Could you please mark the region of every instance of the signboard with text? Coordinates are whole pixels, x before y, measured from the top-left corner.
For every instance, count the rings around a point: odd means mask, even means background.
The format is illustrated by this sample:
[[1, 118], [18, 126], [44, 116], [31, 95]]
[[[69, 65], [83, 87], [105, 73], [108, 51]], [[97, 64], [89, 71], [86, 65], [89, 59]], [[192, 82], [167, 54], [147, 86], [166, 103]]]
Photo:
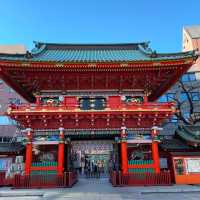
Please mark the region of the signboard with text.
[[195, 159], [187, 159], [186, 162], [187, 168], [186, 169], [188, 173], [200, 173], [200, 158], [198, 159], [199, 158]]

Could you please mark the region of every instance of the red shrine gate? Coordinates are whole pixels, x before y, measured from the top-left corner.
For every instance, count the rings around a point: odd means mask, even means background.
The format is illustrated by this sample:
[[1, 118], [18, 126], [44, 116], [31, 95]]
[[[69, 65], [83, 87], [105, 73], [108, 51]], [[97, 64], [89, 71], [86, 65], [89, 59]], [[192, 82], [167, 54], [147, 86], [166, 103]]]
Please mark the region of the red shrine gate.
[[[159, 128], [164, 120], [170, 118], [175, 112], [173, 103], [163, 103], [153, 102], [173, 85], [179, 78], [192, 64], [195, 58], [194, 52], [189, 52], [174, 54], [158, 54], [150, 49], [147, 43], [91, 45], [80, 45], [38, 43], [31, 53], [20, 55], [0, 55], [0, 73], [2, 78], [31, 103], [21, 105], [11, 105], [8, 110], [8, 115], [20, 123], [22, 128], [27, 130], [27, 136], [25, 170], [25, 176], [28, 180], [29, 186], [23, 184], [24, 176], [18, 176], [18, 187], [33, 187], [38, 185], [33, 177], [52, 175], [57, 185], [51, 185], [52, 181], [48, 179], [47, 183], [40, 181], [40, 186], [56, 186], [61, 187], [70, 186], [76, 181], [76, 174], [74, 170], [72, 145], [74, 141], [92, 141], [97, 140], [102, 141], [106, 140], [113, 143], [113, 149], [110, 154], [109, 163], [112, 185], [149, 185], [170, 184], [170, 174], [161, 171], [159, 162], [158, 142]], [[140, 133], [135, 132], [140, 129]]]

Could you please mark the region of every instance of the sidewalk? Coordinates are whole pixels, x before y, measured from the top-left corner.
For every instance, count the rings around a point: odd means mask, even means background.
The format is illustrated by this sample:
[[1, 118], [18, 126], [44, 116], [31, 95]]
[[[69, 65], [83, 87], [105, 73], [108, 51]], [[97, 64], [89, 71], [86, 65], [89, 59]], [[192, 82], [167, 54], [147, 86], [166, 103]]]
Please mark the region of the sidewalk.
[[109, 183], [107, 179], [80, 179], [77, 183], [73, 188], [66, 188], [44, 189], [12, 189], [8, 187], [2, 188], [0, 188], [0, 197], [31, 197], [33, 196], [43, 198], [50, 198], [53, 196], [62, 196], [62, 198], [67, 197], [69, 198], [76, 197], [75, 199], [77, 199], [90, 195], [90, 196], [95, 194], [112, 196], [126, 194], [132, 196], [136, 196], [144, 194], [165, 193], [169, 194], [170, 193], [200, 193], [200, 186], [184, 185], [163, 186], [133, 187], [112, 187], [110, 183]]

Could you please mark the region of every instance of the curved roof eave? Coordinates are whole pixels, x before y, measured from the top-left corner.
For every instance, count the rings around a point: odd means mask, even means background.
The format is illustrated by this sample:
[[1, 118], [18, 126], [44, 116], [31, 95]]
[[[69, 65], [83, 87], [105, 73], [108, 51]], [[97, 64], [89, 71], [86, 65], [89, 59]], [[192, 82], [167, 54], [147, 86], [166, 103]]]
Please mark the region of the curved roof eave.
[[161, 61], [161, 60], [165, 61], [176, 60], [193, 57], [193, 59], [197, 59], [197, 55], [195, 55], [195, 51], [182, 52], [174, 53], [157, 53], [156, 51], [152, 51], [149, 47], [148, 42], [134, 43], [97, 44], [67, 44], [51, 43], [35, 42], [35, 47], [32, 51], [25, 54], [0, 54], [0, 60], [11, 61], [21, 61], [25, 62], [29, 61], [34, 62], [48, 62], [71, 63], [95, 63], [100, 62], [102, 63], [109, 62], [113, 63], [118, 62], [143, 62]]

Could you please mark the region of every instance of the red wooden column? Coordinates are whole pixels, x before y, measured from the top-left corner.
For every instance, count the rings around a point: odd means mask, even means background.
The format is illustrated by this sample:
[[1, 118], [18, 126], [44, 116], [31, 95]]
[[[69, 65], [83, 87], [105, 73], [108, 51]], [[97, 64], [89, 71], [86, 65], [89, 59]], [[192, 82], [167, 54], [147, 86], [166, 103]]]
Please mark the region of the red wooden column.
[[121, 164], [122, 174], [124, 174], [128, 173], [128, 162], [127, 147], [127, 140], [126, 131], [126, 127], [122, 127], [121, 130]]
[[28, 128], [27, 131], [27, 138], [28, 140], [26, 146], [26, 153], [25, 168], [25, 175], [30, 175], [31, 171], [32, 159], [32, 129]]
[[158, 127], [152, 127], [152, 155], [154, 166], [155, 173], [160, 173], [160, 160], [159, 156], [158, 145], [159, 141], [157, 137], [158, 137], [159, 129]]
[[145, 94], [143, 98], [144, 102], [144, 103], [148, 103], [148, 96]]
[[37, 95], [36, 98], [36, 106], [40, 106], [41, 102], [41, 97]]
[[60, 140], [58, 146], [58, 175], [63, 175], [64, 169], [64, 128], [59, 128], [60, 134]]

